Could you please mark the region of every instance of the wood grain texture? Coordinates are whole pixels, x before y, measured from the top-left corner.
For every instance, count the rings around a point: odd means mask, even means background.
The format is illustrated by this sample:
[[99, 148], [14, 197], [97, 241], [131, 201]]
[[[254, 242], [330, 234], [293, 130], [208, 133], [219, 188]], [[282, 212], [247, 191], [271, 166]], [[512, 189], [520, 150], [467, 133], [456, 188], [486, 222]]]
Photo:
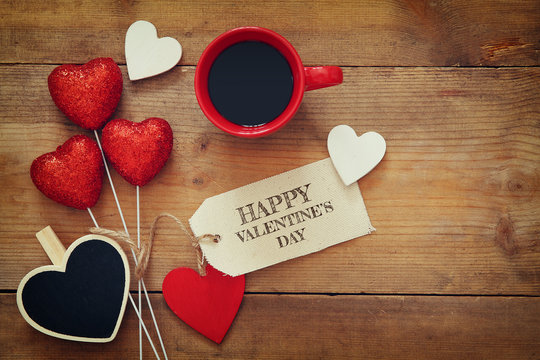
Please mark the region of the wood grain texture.
[[[169, 359], [213, 359], [224, 358], [247, 359], [348, 359], [352, 358], [387, 359], [536, 359], [540, 351], [540, 343], [536, 335], [540, 332], [540, 304], [537, 299], [514, 297], [435, 297], [413, 296], [300, 296], [260, 294], [262, 295], [247, 295], [244, 299], [238, 314], [222, 344], [217, 345], [188, 327], [169, 310], [161, 295], [151, 295]], [[42, 359], [87, 357], [105, 359], [129, 359], [138, 357], [137, 334], [137, 319], [132, 309], [127, 309], [125, 318], [114, 342], [99, 345], [71, 342], [45, 336], [27, 325], [17, 312], [14, 295], [0, 295], [0, 342], [4, 358]], [[149, 344], [144, 342], [144, 358], [155, 358]], [[151, 322], [149, 316], [144, 318], [147, 325]]]
[[[358, 182], [376, 233], [246, 275], [246, 298], [227, 336], [219, 347], [187, 326], [167, 308], [160, 290], [164, 275], [178, 266], [196, 267], [195, 251], [175, 224], [164, 219], [160, 224], [146, 278], [170, 359], [341, 359], [538, 359], [540, 355], [540, 71], [540, 2], [536, 0], [431, 0], [341, 0], [199, 1], [7, 0], [0, 3], [0, 261], [0, 359], [138, 358], [138, 325], [133, 310], [129, 307], [115, 342], [102, 345], [69, 342], [45, 336], [27, 325], [16, 309], [14, 292], [21, 278], [32, 269], [50, 263], [34, 234], [50, 224], [66, 247], [88, 231], [91, 221], [87, 212], [67, 208], [44, 197], [32, 184], [28, 170], [34, 157], [53, 150], [73, 134], [88, 133], [67, 120], [50, 99], [46, 78], [57, 64], [82, 63], [105, 55], [124, 65], [124, 35], [130, 24], [142, 18], [155, 24], [159, 36], [172, 36], [183, 45], [183, 58], [173, 70], [153, 78], [130, 83], [124, 66], [124, 93], [114, 117], [140, 121], [153, 116], [169, 120], [175, 137], [171, 159], [155, 179], [141, 189], [142, 230], [145, 236], [154, 217], [165, 210], [187, 221], [205, 198], [327, 157], [326, 142], [328, 133], [335, 125], [348, 124], [358, 132], [377, 131], [387, 139], [387, 153], [379, 166]], [[207, 43], [228, 29], [249, 25], [263, 26], [279, 32], [295, 46], [305, 65], [340, 65], [344, 73], [343, 85], [306, 93], [294, 120], [277, 133], [262, 139], [240, 139], [223, 133], [206, 120], [197, 103], [193, 90], [194, 66]], [[101, 226], [120, 230], [121, 224], [108, 183], [93, 210]], [[135, 188], [112, 172], [130, 232], [136, 233]], [[155, 358], [148, 344], [144, 342], [144, 358]], [[147, 324], [151, 323], [148, 310], [143, 311]]]
[[540, 43], [540, 4], [537, 0], [491, 1], [446, 0], [428, 1], [417, 0], [399, 1], [394, 0], [374, 1], [283, 0], [258, 2], [252, 1], [192, 1], [188, 0], [140, 1], [118, 0], [113, 2], [86, 0], [80, 1], [60, 0], [43, 2], [27, 1], [3, 1], [0, 5], [0, 43], [2, 47], [0, 63], [84, 63], [97, 56], [111, 56], [118, 62], [124, 63], [124, 39], [127, 28], [136, 20], [144, 19], [156, 24], [159, 36], [171, 36], [180, 41], [185, 51], [180, 64], [194, 65], [207, 44], [219, 34], [234, 27], [254, 25], [270, 28], [282, 34], [296, 47], [306, 65], [399, 66], [476, 66], [539, 65]]
[[[166, 166], [152, 182], [141, 189], [142, 229], [146, 234], [154, 217], [165, 210], [187, 221], [205, 198], [326, 157], [326, 137], [331, 128], [339, 124], [349, 124], [359, 133], [371, 130], [380, 132], [387, 140], [387, 153], [379, 166], [359, 182], [372, 222], [377, 229], [376, 233], [248, 275], [247, 291], [370, 293], [505, 294], [540, 295], [540, 197], [538, 192], [540, 152], [540, 70], [535, 68], [476, 69], [470, 68], [344, 68], [345, 83], [340, 86], [307, 93], [298, 114], [282, 131], [262, 139], [240, 139], [224, 134], [205, 119], [196, 102], [193, 92], [194, 67], [179, 67], [173, 71], [145, 82], [126, 82], [120, 106], [114, 116], [139, 121], [152, 116], [163, 117], [171, 123], [175, 137], [173, 153]], [[0, 148], [0, 185], [4, 190], [0, 195], [3, 216], [0, 220], [0, 271], [7, 276], [0, 278], [0, 288], [14, 288], [27, 271], [49, 262], [33, 235], [43, 227], [50, 224], [66, 246], [87, 231], [91, 223], [87, 212], [65, 208], [44, 197], [32, 184], [28, 172], [32, 160], [41, 154], [53, 150], [70, 136], [83, 132], [60, 113], [49, 98], [45, 79], [54, 66], [0, 66], [2, 83], [0, 102], [3, 111]], [[162, 280], [169, 270], [179, 266], [195, 266], [195, 255], [187, 239], [175, 225], [165, 220], [160, 224], [146, 280], [149, 290], [160, 290]], [[101, 226], [118, 229], [121, 225], [110, 189], [106, 182], [99, 203], [93, 210]], [[113, 177], [130, 231], [135, 234], [135, 189], [113, 172]]]

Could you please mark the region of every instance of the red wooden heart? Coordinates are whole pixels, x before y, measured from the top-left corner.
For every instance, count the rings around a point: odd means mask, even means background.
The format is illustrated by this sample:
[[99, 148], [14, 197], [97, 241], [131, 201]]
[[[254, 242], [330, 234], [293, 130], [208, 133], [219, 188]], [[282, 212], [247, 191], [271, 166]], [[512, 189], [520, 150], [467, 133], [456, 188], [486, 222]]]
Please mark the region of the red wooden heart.
[[55, 68], [48, 77], [48, 87], [53, 100], [59, 109], [72, 121], [83, 128], [94, 130], [102, 127], [115, 110], [121, 96], [123, 83], [121, 70], [111, 58], [96, 58], [83, 65], [62, 65]]
[[104, 166], [101, 153], [96, 142], [84, 135], [76, 135], [67, 140], [64, 144], [58, 147], [56, 151], [44, 154], [34, 160], [30, 169], [31, 178], [37, 188], [46, 196], [64, 205], [80, 209], [85, 209], [94, 206], [98, 200], [101, 192]]
[[173, 143], [173, 137], [172, 130], [167, 121], [159, 118], [150, 118], [138, 123], [132, 122], [125, 119], [116, 119], [109, 122], [102, 130], [102, 143], [104, 152], [117, 172], [127, 181], [133, 185], [143, 186], [151, 180], [160, 170], [166, 162], [171, 152]]
[[245, 284], [245, 275], [233, 277], [224, 274], [208, 265], [206, 269], [207, 275], [202, 277], [192, 269], [183, 267], [175, 269], [168, 273], [163, 282], [162, 288], [164, 297], [168, 305], [175, 314], [187, 324], [208, 338], [219, 344], [223, 339], [237, 313], [244, 294]]

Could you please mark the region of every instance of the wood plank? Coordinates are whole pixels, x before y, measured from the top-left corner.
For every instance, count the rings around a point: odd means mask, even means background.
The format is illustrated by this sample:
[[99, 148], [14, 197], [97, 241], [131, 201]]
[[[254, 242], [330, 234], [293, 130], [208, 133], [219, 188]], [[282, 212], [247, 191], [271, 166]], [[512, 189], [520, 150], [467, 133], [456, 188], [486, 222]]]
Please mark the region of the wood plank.
[[[169, 310], [161, 295], [153, 294], [152, 299], [169, 358], [180, 359], [202, 358], [207, 359], [227, 358], [256, 359], [312, 359], [317, 358], [346, 359], [355, 358], [390, 359], [535, 359], [540, 352], [540, 343], [537, 336], [540, 331], [540, 302], [538, 298], [472, 297], [378, 296], [262, 295], [246, 295], [235, 320], [221, 345], [213, 343], [184, 324]], [[137, 319], [130, 307], [126, 312], [126, 316], [115, 340], [106, 344], [77, 343], [49, 337], [38, 332], [26, 324], [18, 312], [13, 294], [1, 294], [0, 301], [0, 344], [2, 348], [2, 358], [48, 359], [53, 358], [88, 358], [113, 359], [138, 357], [138, 330]], [[144, 342], [144, 358], [155, 358], [149, 345]], [[146, 324], [152, 321], [147, 317]]]
[[374, 1], [282, 0], [258, 2], [228, 0], [217, 2], [212, 0], [190, 1], [161, 0], [152, 2], [89, 0], [78, 1], [61, 0], [53, 2], [15, 1], [3, 1], [0, 5], [0, 43], [2, 47], [0, 63], [83, 63], [98, 56], [111, 56], [118, 62], [124, 63], [124, 39], [126, 30], [132, 22], [143, 19], [153, 22], [157, 27], [160, 36], [173, 36], [183, 44], [184, 54], [180, 64], [195, 65], [206, 44], [219, 34], [234, 27], [252, 25], [271, 28], [288, 38], [297, 49], [306, 65], [397, 66], [475, 66], [538, 65], [540, 46], [540, 3], [535, 0], [491, 1], [473, 2], [465, 0], [451, 1], [398, 1], [394, 0]]
[[[170, 120], [175, 136], [174, 149], [170, 160], [160, 174], [141, 191], [142, 227], [145, 234], [154, 217], [165, 210], [187, 221], [205, 198], [326, 157], [326, 137], [332, 127], [345, 122], [360, 132], [373, 130], [387, 138], [388, 152], [379, 167], [359, 182], [372, 222], [377, 229], [375, 233], [303, 258], [293, 260], [248, 275], [247, 291], [367, 293], [509, 294], [540, 294], [540, 251], [538, 241], [540, 230], [540, 201], [538, 164], [540, 160], [540, 68], [473, 69], [467, 68], [344, 68], [344, 85], [308, 93], [295, 119], [281, 131], [263, 139], [240, 139], [223, 133], [207, 121], [198, 107], [193, 91], [194, 67], [180, 67], [157, 78], [134, 83], [126, 81], [121, 103], [115, 115], [137, 121], [154, 115]], [[47, 225], [52, 226], [66, 246], [86, 232], [91, 223], [87, 212], [67, 208], [50, 201], [35, 189], [27, 172], [34, 158], [55, 148], [70, 136], [84, 131], [69, 122], [55, 107], [49, 97], [45, 79], [54, 66], [0, 66], [0, 108], [3, 114], [0, 124], [0, 213], [0, 289], [15, 289], [22, 276], [31, 269], [49, 263], [33, 234]], [[175, 225], [165, 221], [160, 226], [146, 280], [149, 290], [160, 290], [162, 280], [167, 272], [178, 266], [195, 266], [195, 255], [186, 238]], [[101, 226], [119, 229], [121, 224], [107, 183], [94, 211]], [[113, 173], [114, 180], [131, 233], [135, 232], [135, 189]]]

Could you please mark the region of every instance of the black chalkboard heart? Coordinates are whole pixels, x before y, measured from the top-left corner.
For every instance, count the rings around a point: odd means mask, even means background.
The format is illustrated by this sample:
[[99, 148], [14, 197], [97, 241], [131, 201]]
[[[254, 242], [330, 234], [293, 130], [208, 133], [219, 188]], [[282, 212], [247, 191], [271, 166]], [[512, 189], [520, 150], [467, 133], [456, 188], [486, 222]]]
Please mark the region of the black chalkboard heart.
[[38, 330], [46, 334], [64, 339], [91, 342], [109, 342], [115, 337], [121, 322], [127, 301], [129, 278], [129, 267], [125, 254], [119, 245], [106, 237], [95, 235], [87, 235], [74, 242], [64, 254], [61, 264], [45, 266], [35, 269], [26, 275], [20, 283], [17, 294], [17, 302], [21, 313], [27, 322]]

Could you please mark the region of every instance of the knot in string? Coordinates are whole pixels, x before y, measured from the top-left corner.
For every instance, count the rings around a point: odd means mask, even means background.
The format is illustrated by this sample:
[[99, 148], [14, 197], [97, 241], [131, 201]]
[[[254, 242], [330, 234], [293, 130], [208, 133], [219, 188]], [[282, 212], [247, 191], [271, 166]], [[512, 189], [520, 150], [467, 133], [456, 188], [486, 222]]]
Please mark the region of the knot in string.
[[152, 223], [148, 239], [142, 240], [140, 248], [137, 245], [124, 231], [116, 231], [104, 228], [98, 228], [94, 227], [90, 228], [90, 232], [100, 235], [106, 236], [120, 243], [127, 244], [136, 255], [136, 265], [135, 274], [138, 280], [143, 277], [149, 262], [153, 242], [157, 228], [157, 223], [159, 219], [167, 217], [175, 221], [183, 231], [190, 239], [192, 246], [196, 249], [198, 271], [201, 276], [205, 276], [207, 263], [200, 246], [201, 241], [212, 241], [216, 243], [220, 242], [220, 235], [205, 234], [198, 237], [194, 236], [178, 218], [171, 214], [167, 213], [162, 213], [155, 217]]

